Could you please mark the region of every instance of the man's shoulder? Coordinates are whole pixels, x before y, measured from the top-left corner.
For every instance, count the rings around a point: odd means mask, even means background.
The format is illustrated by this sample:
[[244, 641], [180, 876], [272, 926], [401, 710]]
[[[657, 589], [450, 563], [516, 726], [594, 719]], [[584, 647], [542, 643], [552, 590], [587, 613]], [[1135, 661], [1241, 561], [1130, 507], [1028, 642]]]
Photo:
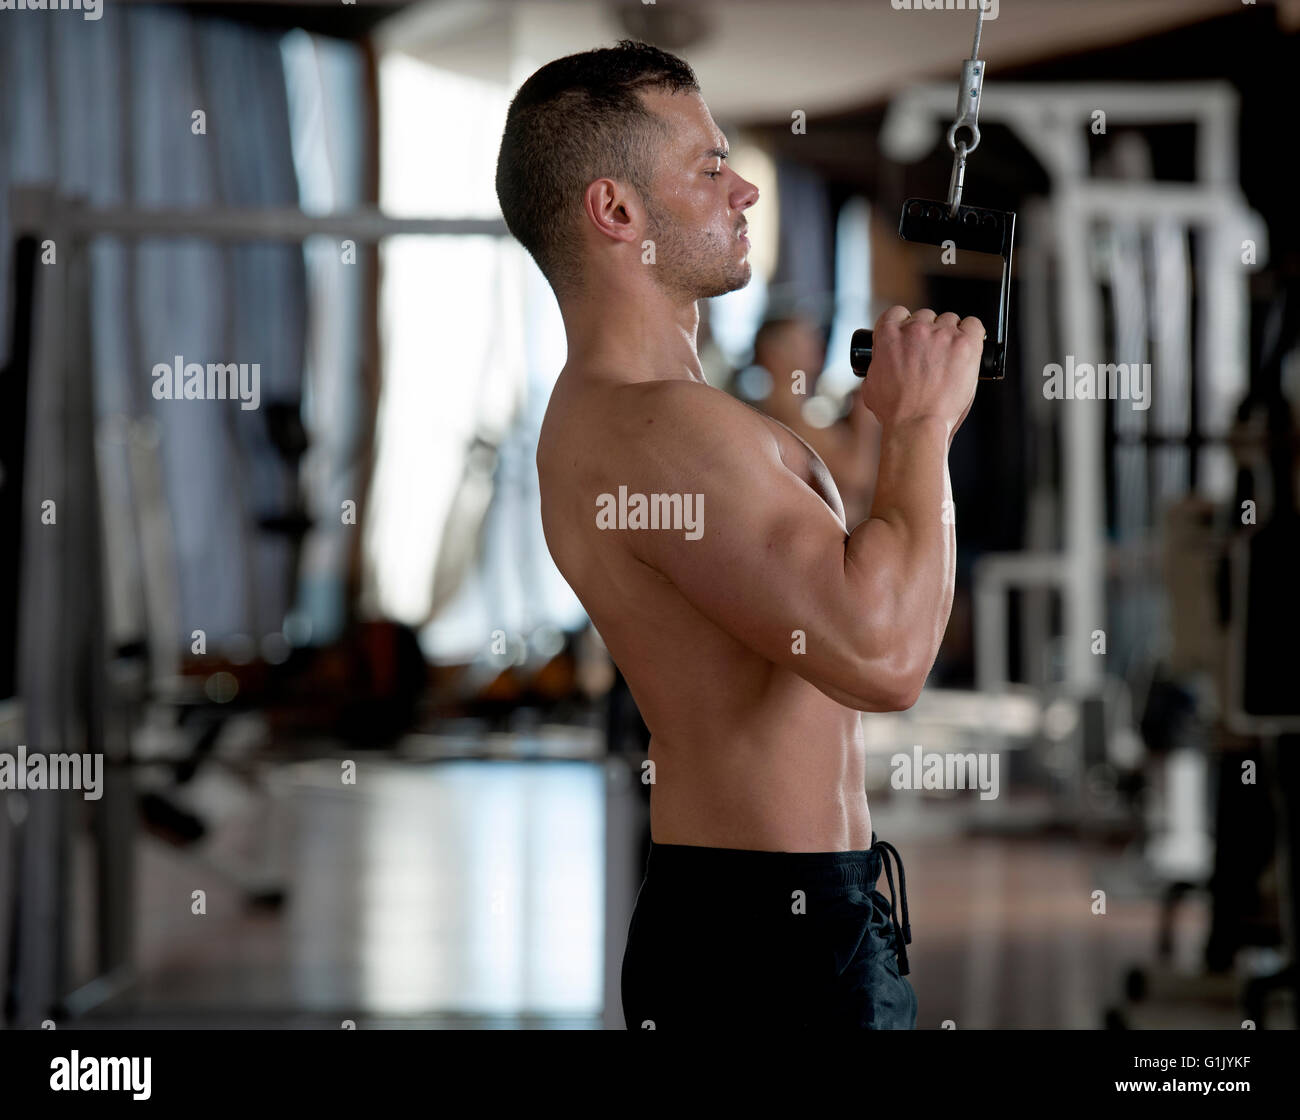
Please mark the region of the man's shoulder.
[[553, 390], [543, 424], [544, 432], [570, 440], [580, 435], [593, 441], [610, 442], [626, 450], [655, 436], [674, 434], [683, 437], [715, 438], [726, 433], [762, 431], [766, 421], [758, 411], [720, 389], [699, 381], [655, 379], [622, 383], [613, 382], [577, 384]]
[[763, 432], [766, 428], [766, 420], [758, 410], [722, 390], [703, 382], [680, 380], [653, 380], [620, 387], [617, 410], [620, 416], [634, 420], [669, 422], [671, 431], [711, 438], [730, 432]]

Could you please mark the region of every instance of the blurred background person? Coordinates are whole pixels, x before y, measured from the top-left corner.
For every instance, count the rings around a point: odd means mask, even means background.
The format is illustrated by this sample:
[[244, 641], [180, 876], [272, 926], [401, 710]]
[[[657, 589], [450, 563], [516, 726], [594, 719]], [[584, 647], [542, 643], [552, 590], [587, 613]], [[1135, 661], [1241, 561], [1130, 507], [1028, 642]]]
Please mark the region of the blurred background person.
[[822, 330], [808, 318], [797, 317], [767, 318], [754, 337], [752, 366], [738, 373], [733, 390], [745, 398], [744, 393], [768, 391], [749, 402], [790, 429], [812, 447], [828, 468], [844, 504], [846, 527], [850, 530], [869, 515], [879, 458], [880, 424], [854, 390], [841, 402], [818, 391], [827, 351]]

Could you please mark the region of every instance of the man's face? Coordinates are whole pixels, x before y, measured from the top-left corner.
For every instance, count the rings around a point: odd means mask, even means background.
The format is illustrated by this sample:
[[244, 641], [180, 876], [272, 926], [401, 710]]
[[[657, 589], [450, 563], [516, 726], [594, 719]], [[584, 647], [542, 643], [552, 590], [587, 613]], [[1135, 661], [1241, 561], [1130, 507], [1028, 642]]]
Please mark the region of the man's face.
[[758, 200], [758, 189], [726, 166], [727, 141], [698, 94], [654, 90], [641, 94], [644, 106], [667, 123], [668, 135], [660, 149], [660, 158], [651, 187], [651, 198], [644, 199], [648, 220], [647, 237], [655, 243], [655, 265], [648, 265], [657, 281], [674, 294], [687, 299], [711, 298], [746, 286], [751, 277], [748, 240], [741, 236], [748, 226], [744, 212]]
[[811, 391], [825, 364], [825, 349], [820, 332], [813, 324], [802, 319], [798, 319], [786, 325], [777, 333], [774, 359], [781, 367], [770, 372], [787, 381], [790, 373], [797, 369], [804, 371], [812, 383], [809, 387]]

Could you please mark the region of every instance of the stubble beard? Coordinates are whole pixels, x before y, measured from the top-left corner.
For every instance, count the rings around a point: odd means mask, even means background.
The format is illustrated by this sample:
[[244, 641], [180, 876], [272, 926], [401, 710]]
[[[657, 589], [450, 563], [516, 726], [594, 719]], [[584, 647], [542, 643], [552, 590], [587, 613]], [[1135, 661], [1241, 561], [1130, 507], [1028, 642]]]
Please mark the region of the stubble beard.
[[684, 233], [665, 213], [652, 203], [646, 203], [649, 235], [655, 246], [655, 264], [644, 266], [654, 269], [653, 275], [656, 282], [676, 298], [691, 300], [716, 297], [747, 286], [752, 270], [749, 261], [741, 256], [733, 239], [721, 245], [707, 232]]

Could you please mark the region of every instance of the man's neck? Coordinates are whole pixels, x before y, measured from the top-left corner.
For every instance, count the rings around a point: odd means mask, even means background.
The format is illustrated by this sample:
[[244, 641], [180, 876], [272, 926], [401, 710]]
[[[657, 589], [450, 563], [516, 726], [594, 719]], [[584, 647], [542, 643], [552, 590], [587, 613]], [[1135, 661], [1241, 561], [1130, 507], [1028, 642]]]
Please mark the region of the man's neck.
[[657, 287], [621, 293], [590, 291], [566, 300], [561, 306], [568, 343], [568, 367], [591, 372], [617, 380], [686, 380], [706, 383], [696, 347], [699, 317], [697, 300], [676, 301]]

